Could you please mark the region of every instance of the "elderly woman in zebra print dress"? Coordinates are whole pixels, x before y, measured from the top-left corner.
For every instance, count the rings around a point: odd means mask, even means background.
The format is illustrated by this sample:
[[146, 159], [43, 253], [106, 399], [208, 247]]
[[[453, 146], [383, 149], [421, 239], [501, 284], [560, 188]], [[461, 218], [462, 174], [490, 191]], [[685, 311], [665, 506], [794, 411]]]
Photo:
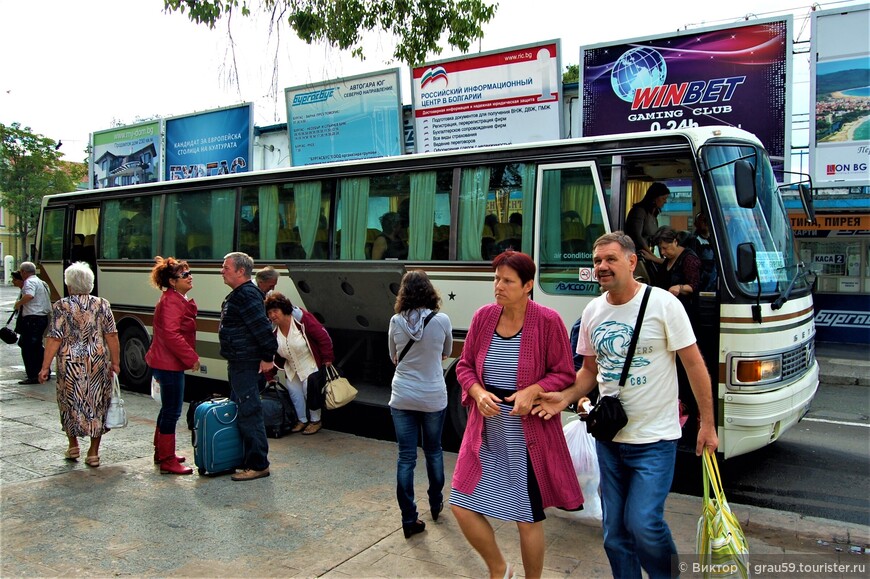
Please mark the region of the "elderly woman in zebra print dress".
[[43, 383], [48, 379], [51, 361], [56, 356], [57, 394], [61, 423], [70, 443], [64, 457], [73, 461], [80, 456], [78, 437], [90, 437], [90, 443], [84, 463], [91, 467], [100, 466], [99, 448], [102, 435], [106, 432], [105, 419], [112, 393], [113, 375], [120, 372], [120, 347], [114, 319], [108, 300], [90, 295], [94, 285], [94, 274], [86, 262], [75, 262], [64, 271], [64, 280], [70, 295], [54, 303], [39, 381]]

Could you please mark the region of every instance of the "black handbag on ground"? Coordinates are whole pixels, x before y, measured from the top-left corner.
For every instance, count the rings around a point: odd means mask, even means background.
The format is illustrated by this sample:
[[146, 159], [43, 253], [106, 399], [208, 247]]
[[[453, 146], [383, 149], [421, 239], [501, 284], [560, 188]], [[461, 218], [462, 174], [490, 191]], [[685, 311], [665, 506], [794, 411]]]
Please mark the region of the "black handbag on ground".
[[[627, 416], [617, 395], [601, 396], [597, 403], [584, 419], [589, 433], [599, 441], [612, 441], [615, 436], [628, 422]], [[636, 347], [646, 308], [651, 291], [651, 287], [647, 285], [641, 304], [634, 330], [628, 350], [619, 383], [620, 389], [624, 386], [627, 379], [631, 363]]]
[[5, 343], [10, 344], [14, 344], [18, 341], [18, 336], [16, 332], [9, 328], [9, 325], [16, 314], [18, 310], [13, 310], [11, 314], [4, 327], [0, 328], [0, 337]]

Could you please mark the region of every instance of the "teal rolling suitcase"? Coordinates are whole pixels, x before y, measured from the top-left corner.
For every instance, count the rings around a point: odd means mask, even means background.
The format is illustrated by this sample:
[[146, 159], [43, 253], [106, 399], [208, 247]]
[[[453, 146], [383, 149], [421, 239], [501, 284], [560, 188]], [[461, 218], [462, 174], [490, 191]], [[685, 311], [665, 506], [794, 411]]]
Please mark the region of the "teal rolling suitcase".
[[244, 458], [242, 440], [236, 420], [238, 412], [237, 403], [227, 399], [205, 401], [196, 407], [194, 415], [194, 458], [199, 474], [208, 476], [231, 472], [242, 465]]

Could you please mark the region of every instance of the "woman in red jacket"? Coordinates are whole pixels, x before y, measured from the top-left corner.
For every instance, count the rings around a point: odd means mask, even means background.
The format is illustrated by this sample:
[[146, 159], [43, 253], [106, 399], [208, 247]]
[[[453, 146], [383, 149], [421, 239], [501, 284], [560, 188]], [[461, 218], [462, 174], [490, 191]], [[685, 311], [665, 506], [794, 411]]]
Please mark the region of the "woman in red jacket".
[[154, 438], [155, 450], [155, 463], [160, 463], [160, 474], [191, 474], [193, 470], [180, 464], [186, 459], [176, 455], [176, 425], [181, 414], [184, 398], [185, 370], [199, 371], [200, 365], [199, 358], [195, 350], [197, 306], [193, 299], [187, 298], [187, 293], [192, 289], [193, 279], [187, 262], [156, 256], [156, 264], [151, 273], [151, 284], [163, 292], [154, 313], [152, 344], [144, 359], [152, 369], [154, 378], [160, 383], [161, 395], [161, 409], [158, 415]]

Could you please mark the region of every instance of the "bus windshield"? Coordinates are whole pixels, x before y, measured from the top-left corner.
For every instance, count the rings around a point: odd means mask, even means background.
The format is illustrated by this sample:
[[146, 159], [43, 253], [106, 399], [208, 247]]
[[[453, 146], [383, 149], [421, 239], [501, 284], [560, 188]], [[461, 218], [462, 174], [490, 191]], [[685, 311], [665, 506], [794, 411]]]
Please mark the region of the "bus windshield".
[[[750, 145], [718, 145], [705, 146], [703, 153], [706, 166], [711, 167], [710, 178], [719, 207], [722, 227], [719, 231], [724, 231], [722, 246], [731, 265], [731, 271], [736, 271], [736, 254], [738, 244], [749, 242], [755, 246], [758, 280], [740, 282], [734, 277], [733, 281], [742, 291], [756, 296], [760, 280], [762, 294], [771, 294], [783, 291], [792, 279], [800, 273], [791, 226], [780, 193], [769, 158], [764, 150]], [[755, 183], [757, 202], [752, 208], [739, 207], [736, 196], [734, 162], [739, 159], [748, 160], [755, 169]], [[806, 279], [801, 277], [796, 280], [792, 291], [800, 291], [808, 287]]]

